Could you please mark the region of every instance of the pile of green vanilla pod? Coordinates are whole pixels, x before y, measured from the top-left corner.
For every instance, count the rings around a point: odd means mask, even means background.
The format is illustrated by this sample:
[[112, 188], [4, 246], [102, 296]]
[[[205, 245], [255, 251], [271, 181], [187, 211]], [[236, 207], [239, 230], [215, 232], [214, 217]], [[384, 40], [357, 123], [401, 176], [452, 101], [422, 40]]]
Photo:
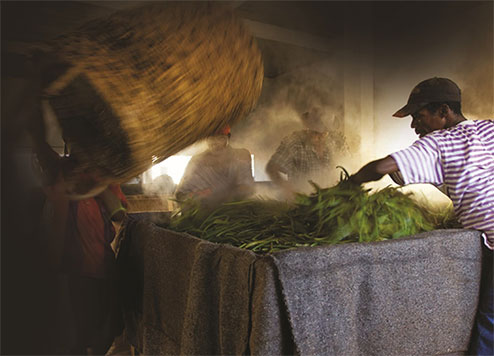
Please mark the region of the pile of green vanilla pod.
[[453, 210], [448, 210], [440, 214], [431, 212], [418, 204], [410, 196], [393, 187], [387, 187], [372, 194], [358, 185], [351, 182], [347, 175], [334, 187], [323, 189], [312, 183], [315, 190], [311, 195], [297, 194], [295, 202], [291, 204], [274, 200], [255, 199], [224, 204], [212, 212], [201, 210], [200, 205], [189, 202], [189, 206], [173, 216], [169, 227], [173, 230], [187, 233], [212, 242], [224, 243], [262, 253], [267, 253], [304, 246], [313, 246], [351, 242], [371, 242], [398, 238], [436, 229], [460, 227], [454, 218]]

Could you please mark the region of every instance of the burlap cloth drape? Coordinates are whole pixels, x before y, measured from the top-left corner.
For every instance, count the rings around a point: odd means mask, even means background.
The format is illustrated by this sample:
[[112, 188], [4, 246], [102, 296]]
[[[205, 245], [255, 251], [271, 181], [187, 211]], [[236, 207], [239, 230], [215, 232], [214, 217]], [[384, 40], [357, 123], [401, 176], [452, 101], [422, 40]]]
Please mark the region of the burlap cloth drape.
[[462, 230], [440, 230], [394, 241], [363, 244], [351, 244], [290, 250], [265, 256], [223, 245], [214, 244], [158, 227], [146, 219], [128, 223], [119, 260], [124, 282], [126, 328], [131, 341], [143, 354], [245, 354], [271, 355], [284, 354], [324, 355], [414, 355], [459, 353], [466, 352], [476, 310], [480, 275], [481, 251], [480, 233], [474, 231]]

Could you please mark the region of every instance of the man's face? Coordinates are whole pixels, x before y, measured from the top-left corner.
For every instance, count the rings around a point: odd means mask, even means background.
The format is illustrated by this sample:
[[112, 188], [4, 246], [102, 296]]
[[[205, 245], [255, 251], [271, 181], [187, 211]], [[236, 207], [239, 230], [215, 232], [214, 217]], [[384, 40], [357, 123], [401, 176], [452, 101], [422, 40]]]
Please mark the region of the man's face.
[[440, 113], [440, 108], [434, 112], [430, 112], [427, 108], [423, 108], [413, 114], [412, 115], [411, 129], [414, 129], [417, 134], [420, 138], [431, 132], [444, 128], [446, 121], [444, 117]]
[[319, 149], [325, 146], [326, 140], [328, 136], [328, 132], [321, 132], [313, 131], [311, 136], [312, 144], [318, 149]]

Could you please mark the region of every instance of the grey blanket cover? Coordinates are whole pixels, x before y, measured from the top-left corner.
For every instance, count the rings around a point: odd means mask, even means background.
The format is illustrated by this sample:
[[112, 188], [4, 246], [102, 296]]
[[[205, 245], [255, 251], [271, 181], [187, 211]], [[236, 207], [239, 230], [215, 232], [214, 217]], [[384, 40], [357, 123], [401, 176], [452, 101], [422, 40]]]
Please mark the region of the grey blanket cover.
[[123, 231], [123, 242], [118, 258], [125, 292], [124, 309], [127, 336], [139, 352], [148, 355], [166, 354], [181, 355], [236, 355], [245, 354], [268, 355], [413, 355], [460, 354], [466, 352], [477, 306], [481, 260], [480, 232], [467, 230], [439, 230], [393, 241], [327, 246], [282, 251], [264, 256], [222, 244], [215, 244], [159, 227], [146, 219], [128, 222]]

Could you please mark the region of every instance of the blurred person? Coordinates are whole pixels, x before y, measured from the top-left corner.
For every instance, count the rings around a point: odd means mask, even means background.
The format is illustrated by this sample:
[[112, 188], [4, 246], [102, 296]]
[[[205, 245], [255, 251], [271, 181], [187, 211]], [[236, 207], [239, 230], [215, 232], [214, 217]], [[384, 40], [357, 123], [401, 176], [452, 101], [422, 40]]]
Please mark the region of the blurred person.
[[[124, 218], [126, 201], [118, 186], [111, 186], [101, 181], [96, 170], [74, 170], [78, 163], [76, 155], [67, 153], [62, 158], [46, 141], [46, 133], [41, 99], [43, 88], [56, 77], [60, 67], [54, 65], [46, 70], [41, 70], [42, 65], [38, 63], [37, 54], [33, 54], [25, 65], [25, 88], [14, 99], [15, 106], [10, 114], [23, 122], [22, 126], [31, 135], [35, 157], [33, 167], [41, 177], [41, 195], [38, 209], [43, 210], [38, 216], [40, 221], [30, 221], [36, 228], [36, 236], [29, 242], [22, 236], [24, 227], [18, 224], [23, 220], [16, 218], [9, 228], [21, 230], [21, 234], [10, 232], [11, 240], [21, 241], [23, 250], [18, 263], [12, 265], [19, 271], [25, 270], [25, 274], [20, 276], [19, 285], [33, 285], [25, 290], [35, 292], [29, 295], [29, 305], [24, 305], [22, 309], [31, 312], [27, 324], [21, 314], [16, 320], [26, 344], [31, 344], [29, 329], [43, 325], [50, 330], [36, 330], [45, 339], [33, 348], [21, 345], [21, 350], [37, 350], [34, 354], [104, 354], [122, 327], [119, 306], [115, 301], [114, 256], [110, 243], [116, 233], [111, 222]], [[10, 179], [10, 190], [14, 192], [23, 187], [15, 172]], [[24, 199], [11, 205], [23, 207], [26, 211], [33, 208], [29, 205], [27, 210], [24, 204], [31, 202]], [[38, 320], [38, 315], [49, 315], [50, 320]], [[17, 294], [16, 298], [22, 301], [25, 297]], [[42, 313], [34, 309], [45, 309]], [[42, 282], [32, 280], [37, 277]], [[82, 199], [75, 200], [76, 195]], [[28, 251], [34, 249], [34, 253]]]
[[177, 188], [175, 193], [177, 200], [183, 201], [189, 198], [196, 198], [204, 208], [213, 208], [223, 203], [247, 198], [253, 193], [254, 181], [252, 174], [252, 161], [250, 152], [246, 149], [242, 148], [231, 148], [230, 143], [231, 131], [229, 126], [225, 126], [215, 135], [207, 139], [208, 149], [205, 151], [192, 157], [187, 166], [183, 177]]
[[44, 190], [47, 200], [48, 213], [44, 213], [50, 240], [50, 259], [54, 266], [67, 276], [69, 298], [73, 316], [75, 331], [75, 341], [68, 351], [72, 354], [105, 354], [111, 345], [115, 336], [121, 333], [123, 325], [117, 289], [115, 256], [111, 244], [115, 236], [115, 229], [112, 222], [120, 222], [125, 218], [127, 202], [118, 185], [110, 185], [101, 193], [94, 197], [73, 201], [67, 194], [67, 188], [65, 184], [65, 174], [73, 166], [75, 158], [69, 155], [61, 157], [45, 142], [37, 136], [35, 140], [35, 148], [43, 178]]
[[268, 162], [265, 169], [271, 181], [280, 188], [285, 198], [291, 199], [296, 191], [306, 191], [310, 188], [309, 179], [318, 182], [326, 182], [329, 171], [333, 164], [333, 153], [330, 148], [330, 140], [328, 128], [324, 124], [322, 120], [322, 112], [317, 106], [309, 111], [302, 114], [300, 118], [305, 127], [305, 129], [292, 132], [291, 134], [283, 138], [280, 144]]
[[174, 193], [176, 189], [176, 185], [173, 181], [172, 177], [166, 174], [163, 174], [155, 178], [154, 178], [152, 182], [145, 187], [145, 192], [149, 194], [166, 195], [170, 195]]
[[420, 138], [409, 147], [367, 164], [349, 178], [354, 182], [359, 184], [380, 179], [388, 173], [397, 184], [429, 183], [437, 186], [444, 185], [446, 193], [451, 199], [458, 219], [464, 228], [481, 230], [483, 239], [483, 263], [478, 310], [471, 338], [469, 354], [480, 355], [494, 355], [493, 276], [494, 222], [494, 120], [467, 120], [461, 112], [461, 90], [455, 83], [448, 79], [435, 77], [421, 82], [413, 89], [405, 106], [396, 112], [393, 116], [400, 117], [412, 116], [411, 126]]

